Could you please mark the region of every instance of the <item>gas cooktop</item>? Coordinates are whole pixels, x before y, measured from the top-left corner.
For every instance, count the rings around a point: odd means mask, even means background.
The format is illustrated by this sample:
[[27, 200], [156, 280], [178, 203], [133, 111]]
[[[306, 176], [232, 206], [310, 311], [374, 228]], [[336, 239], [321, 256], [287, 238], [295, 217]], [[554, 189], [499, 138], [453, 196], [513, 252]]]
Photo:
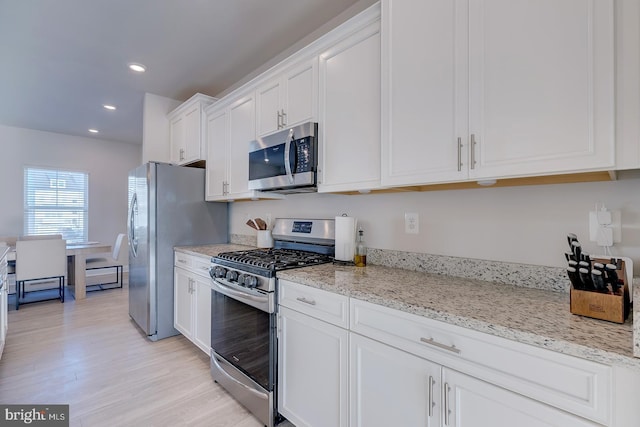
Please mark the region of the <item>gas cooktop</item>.
[[250, 266], [273, 271], [273, 272], [288, 269], [332, 262], [332, 256], [302, 250], [284, 249], [257, 249], [220, 253], [214, 260], [216, 263], [238, 268], [242, 266]]

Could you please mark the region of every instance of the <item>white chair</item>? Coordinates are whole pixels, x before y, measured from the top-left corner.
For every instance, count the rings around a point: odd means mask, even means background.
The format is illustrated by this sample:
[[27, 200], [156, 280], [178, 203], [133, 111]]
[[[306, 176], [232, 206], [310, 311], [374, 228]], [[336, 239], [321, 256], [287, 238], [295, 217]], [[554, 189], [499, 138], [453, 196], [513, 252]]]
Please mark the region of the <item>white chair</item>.
[[111, 269], [115, 268], [116, 277], [116, 281], [112, 282], [96, 284], [100, 290], [104, 290], [103, 285], [119, 284], [120, 289], [123, 285], [123, 267], [128, 261], [128, 243], [125, 234], [120, 233], [117, 237], [113, 247], [113, 252], [110, 254], [105, 254], [86, 259], [86, 270], [107, 269]]
[[66, 270], [66, 240], [57, 239], [23, 240], [17, 240], [16, 245], [16, 310], [19, 310], [20, 300], [26, 296], [25, 283], [31, 281], [49, 279], [57, 279], [59, 295], [57, 298], [47, 298], [43, 300], [58, 299], [64, 304], [64, 286]]

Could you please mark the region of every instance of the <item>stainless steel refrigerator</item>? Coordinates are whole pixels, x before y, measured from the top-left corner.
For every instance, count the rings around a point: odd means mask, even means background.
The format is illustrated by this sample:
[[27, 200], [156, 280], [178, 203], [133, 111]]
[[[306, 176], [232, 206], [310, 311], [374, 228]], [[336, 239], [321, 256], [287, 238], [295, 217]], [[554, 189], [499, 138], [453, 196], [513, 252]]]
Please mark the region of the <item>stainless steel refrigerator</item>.
[[152, 341], [179, 334], [173, 326], [174, 320], [174, 246], [224, 243], [228, 242], [228, 204], [205, 202], [205, 169], [175, 166], [159, 163], [147, 163], [129, 172], [129, 203], [128, 226], [129, 250], [129, 315]]

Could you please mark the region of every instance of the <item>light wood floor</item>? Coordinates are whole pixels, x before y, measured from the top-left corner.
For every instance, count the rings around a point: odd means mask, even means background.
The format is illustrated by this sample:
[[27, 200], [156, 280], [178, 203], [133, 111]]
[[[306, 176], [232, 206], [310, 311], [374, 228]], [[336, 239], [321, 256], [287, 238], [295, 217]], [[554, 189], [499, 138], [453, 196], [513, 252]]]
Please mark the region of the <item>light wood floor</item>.
[[245, 427], [262, 426], [257, 420], [210, 378], [208, 356], [181, 335], [154, 342], [143, 337], [128, 316], [128, 292], [126, 286], [122, 289], [88, 293], [86, 300], [80, 301], [69, 299], [63, 304], [53, 301], [24, 305], [17, 312], [10, 306], [9, 319], [9, 331], [4, 352], [0, 361], [0, 402], [23, 404], [70, 404], [70, 425], [75, 427], [206, 426], [224, 426]]

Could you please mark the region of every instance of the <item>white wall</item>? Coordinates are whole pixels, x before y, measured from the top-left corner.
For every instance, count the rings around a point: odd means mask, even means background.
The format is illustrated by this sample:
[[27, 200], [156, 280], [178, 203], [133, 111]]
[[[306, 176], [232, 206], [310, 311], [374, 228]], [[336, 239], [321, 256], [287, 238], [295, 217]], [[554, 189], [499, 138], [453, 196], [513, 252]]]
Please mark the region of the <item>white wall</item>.
[[[269, 201], [234, 202], [230, 206], [231, 221], [229, 233], [248, 235], [256, 234], [245, 224], [247, 215], [265, 217], [268, 213], [275, 217], [332, 217], [345, 213], [358, 218], [365, 231], [365, 239], [369, 247], [434, 254], [560, 267], [566, 265], [563, 254], [567, 250], [566, 233], [576, 233], [587, 253], [603, 253], [595, 244], [588, 241], [588, 212], [594, 208], [596, 202], [604, 202], [609, 209], [622, 210], [622, 242], [613, 247], [614, 255], [632, 257], [636, 276], [640, 271], [640, 172], [620, 173], [618, 182], [606, 182], [439, 191], [407, 193], [355, 195], [302, 194], [287, 196], [287, 200]], [[404, 212], [418, 212], [420, 221], [420, 233], [416, 235], [404, 234]]]
[[23, 235], [23, 171], [25, 166], [49, 167], [89, 172], [89, 240], [113, 243], [117, 234], [126, 230], [128, 196], [127, 191], [128, 171], [141, 163], [141, 146], [117, 142], [52, 133], [5, 126], [0, 125], [0, 199], [0, 235]]
[[179, 106], [181, 102], [176, 100], [148, 93], [145, 93], [144, 99], [143, 116], [143, 135], [142, 164], [151, 161], [168, 163], [171, 161], [170, 144], [170, 124], [167, 118], [168, 113]]

